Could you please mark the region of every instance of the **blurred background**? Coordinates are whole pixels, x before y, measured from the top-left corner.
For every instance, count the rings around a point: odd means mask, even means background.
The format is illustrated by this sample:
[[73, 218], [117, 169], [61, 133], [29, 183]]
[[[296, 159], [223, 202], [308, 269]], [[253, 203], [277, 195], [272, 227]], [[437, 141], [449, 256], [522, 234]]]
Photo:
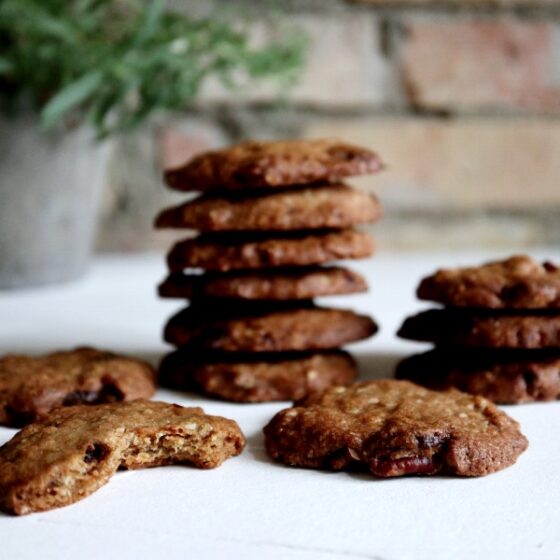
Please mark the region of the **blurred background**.
[[[5, 112], [2, 122], [0, 209], [0, 275], [9, 253], [20, 269], [32, 266], [21, 262], [22, 252], [40, 259], [49, 244], [62, 259], [82, 237], [94, 237], [97, 252], [166, 250], [172, 238], [185, 236], [152, 231], [156, 211], [185, 197], [166, 191], [161, 180], [161, 169], [177, 165], [198, 152], [250, 138], [337, 137], [375, 149], [387, 164], [387, 171], [356, 183], [377, 193], [385, 206], [385, 218], [373, 228], [381, 250], [401, 250], [502, 248], [516, 250], [560, 243], [560, 2], [556, 0], [466, 0], [394, 2], [390, 0], [300, 0], [267, 2], [220, 0], [177, 0], [172, 2], [3, 0], [0, 4], [0, 70]], [[48, 231], [59, 236], [40, 248], [30, 247]], [[85, 223], [99, 205], [99, 230]], [[91, 184], [100, 183], [99, 194], [91, 194]], [[90, 134], [103, 140], [88, 145]], [[70, 215], [79, 215], [78, 225], [72, 225]]]

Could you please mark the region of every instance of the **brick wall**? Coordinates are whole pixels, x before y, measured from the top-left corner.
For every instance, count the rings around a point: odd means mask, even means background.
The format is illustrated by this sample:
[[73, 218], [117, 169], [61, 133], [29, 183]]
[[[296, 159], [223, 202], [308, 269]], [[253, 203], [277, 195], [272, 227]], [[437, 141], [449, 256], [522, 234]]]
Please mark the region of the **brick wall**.
[[[375, 229], [384, 248], [501, 246], [506, 247], [560, 242], [560, 0], [451, 0], [444, 2], [413, 0], [407, 2], [375, 1], [281, 1], [291, 22], [304, 28], [312, 40], [307, 65], [299, 84], [280, 102], [267, 88], [258, 87], [234, 96], [210, 83], [195, 110], [159, 122], [120, 143], [115, 156], [100, 245], [104, 249], [135, 249], [167, 245], [170, 235], [152, 234], [151, 218], [159, 207], [178, 198], [163, 189], [159, 180], [160, 166], [177, 164], [183, 154], [247, 138], [338, 136], [376, 148], [388, 164], [386, 173], [357, 183], [378, 192], [386, 208], [385, 219]], [[233, 4], [216, 0], [212, 2], [174, 2], [177, 6], [208, 13]], [[235, 2], [240, 9], [248, 2]]]

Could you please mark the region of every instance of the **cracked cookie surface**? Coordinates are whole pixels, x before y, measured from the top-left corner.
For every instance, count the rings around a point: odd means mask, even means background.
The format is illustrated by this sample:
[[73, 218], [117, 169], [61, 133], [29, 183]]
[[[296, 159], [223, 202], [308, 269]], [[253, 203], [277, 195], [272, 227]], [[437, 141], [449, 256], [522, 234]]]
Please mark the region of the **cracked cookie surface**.
[[442, 269], [421, 281], [417, 293], [420, 299], [435, 301], [450, 306], [491, 308], [495, 309], [510, 308], [533, 308], [537, 309], [550, 308], [560, 308], [560, 267], [550, 262], [539, 263], [528, 256], [518, 255], [502, 261], [490, 262], [480, 266], [449, 269]]
[[205, 415], [201, 408], [188, 408], [166, 403], [139, 400], [132, 402], [62, 408], [55, 410], [42, 420], [28, 425], [0, 448], [0, 508], [9, 513], [20, 515], [69, 505], [89, 495], [106, 483], [118, 469], [136, 469], [163, 465], [185, 463], [200, 468], [215, 468], [225, 460], [240, 453], [244, 445], [244, 437], [234, 421], [219, 417]]
[[381, 477], [445, 474], [463, 476], [483, 476], [511, 466], [529, 444], [520, 431], [518, 423], [484, 398], [455, 391], [435, 392], [406, 381], [382, 380], [356, 383], [348, 387], [336, 387], [309, 396], [277, 414], [264, 429], [267, 453], [274, 459], [292, 466], [338, 470], [368, 470], [374, 475]]
[[92, 348], [83, 347], [72, 350], [56, 352], [37, 357], [13, 354], [0, 358], [0, 424], [17, 427], [38, 419], [57, 407], [81, 404], [96, 404], [121, 401], [127, 401], [151, 397], [155, 391], [155, 373], [152, 367], [145, 362]]
[[274, 188], [289, 185], [312, 183], [320, 181], [331, 182], [345, 177], [373, 173], [381, 170], [382, 165], [378, 156], [370, 150], [333, 139], [317, 139], [268, 142], [248, 141], [228, 148], [202, 153], [178, 168], [167, 170], [164, 175], [168, 185], [177, 190], [194, 191], [206, 191], [220, 189], [233, 189]]

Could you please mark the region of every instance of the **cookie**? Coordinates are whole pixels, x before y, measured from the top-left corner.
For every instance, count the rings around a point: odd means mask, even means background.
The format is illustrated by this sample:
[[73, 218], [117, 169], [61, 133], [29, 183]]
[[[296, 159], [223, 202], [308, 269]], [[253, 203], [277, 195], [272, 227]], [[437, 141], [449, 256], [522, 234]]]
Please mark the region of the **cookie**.
[[312, 268], [278, 269], [254, 272], [208, 273], [202, 275], [175, 273], [167, 277], [159, 287], [159, 296], [170, 298], [194, 298], [201, 297], [234, 298], [252, 300], [286, 300], [309, 299], [315, 297], [342, 294], [348, 294], [367, 291], [367, 284], [362, 276], [346, 268], [338, 267], [325, 268], [313, 267]]
[[421, 354], [414, 355], [398, 363], [395, 374], [398, 379], [406, 379], [435, 390], [454, 388], [473, 394], [480, 395], [498, 404], [514, 404], [541, 401], [548, 401], [560, 398], [560, 350], [554, 352], [530, 351], [468, 351], [437, 349]]
[[236, 352], [272, 352], [329, 349], [370, 337], [376, 332], [377, 327], [371, 318], [346, 310], [305, 306], [267, 307], [259, 304], [253, 311], [249, 308], [230, 310], [202, 304], [192, 306], [181, 311], [170, 319], [164, 330], [164, 337], [167, 342], [177, 346], [190, 344], [203, 348]]
[[527, 256], [514, 256], [503, 261], [497, 261], [474, 267], [438, 270], [434, 275], [422, 279], [417, 292], [419, 298], [434, 301], [451, 306], [465, 306], [498, 309], [509, 308], [527, 309], [560, 308], [560, 268], [549, 262], [539, 263]]
[[414, 340], [431, 342], [444, 346], [458, 346], [488, 348], [522, 348], [531, 349], [560, 347], [560, 314], [547, 313], [541, 310], [536, 314], [519, 311], [489, 311], [446, 308], [428, 310], [406, 319], [397, 334], [403, 338]]
[[126, 401], [151, 397], [155, 390], [155, 373], [152, 367], [144, 362], [91, 348], [78, 348], [73, 350], [52, 353], [39, 357], [33, 357], [22, 355], [9, 355], [0, 359], [0, 424], [15, 427], [31, 422], [45, 415], [56, 407], [80, 404], [96, 404], [119, 401]]
[[42, 420], [25, 427], [0, 449], [0, 510], [19, 515], [69, 505], [89, 495], [108, 482], [117, 469], [134, 469], [179, 463], [186, 463], [201, 468], [214, 468], [225, 460], [240, 453], [244, 445], [244, 438], [237, 424], [229, 419], [205, 415], [201, 408], [184, 408], [177, 405], [142, 400], [126, 403], [117, 403], [94, 406], [77, 406], [57, 409]]
[[316, 140], [305, 140], [266, 142], [249, 141], [225, 149], [202, 153], [182, 166], [165, 172], [165, 179], [168, 185], [174, 189], [188, 191], [207, 191], [219, 189], [233, 189], [275, 188], [291, 185], [336, 181], [345, 177], [378, 172], [382, 167], [381, 161], [375, 153], [367, 149], [352, 145], [337, 140], [320, 139]]
[[205, 354], [186, 348], [167, 355], [162, 361], [159, 371], [159, 381], [161, 385], [175, 389], [201, 391], [211, 396], [230, 401], [241, 402], [260, 402], [299, 399], [314, 391], [320, 391], [332, 386], [349, 384], [354, 380], [357, 374], [355, 362], [346, 352], [340, 351], [313, 353], [245, 354], [228, 354], [212, 352]]
[[278, 413], [264, 429], [267, 453], [274, 459], [292, 466], [341, 470], [368, 469], [374, 476], [389, 477], [415, 474], [420, 475], [445, 474], [463, 476], [482, 476], [498, 471], [514, 464], [519, 456], [529, 444], [520, 431], [518, 423], [484, 398], [455, 391], [437, 392], [423, 388], [406, 381], [382, 380], [354, 384], [348, 387], [337, 387], [313, 394], [289, 408]]
[[317, 265], [341, 259], [354, 259], [365, 258], [373, 254], [374, 248], [373, 238], [365, 232], [348, 229], [339, 231], [314, 233], [300, 232], [277, 234], [263, 234], [254, 233], [247, 235], [237, 233], [201, 235], [193, 239], [188, 239], [177, 243], [168, 254], [167, 262], [171, 271], [178, 271], [188, 268], [200, 268], [205, 270], [225, 272], [232, 270], [255, 269], [276, 267]]
[[282, 231], [329, 228], [347, 228], [377, 220], [381, 214], [380, 204], [374, 196], [342, 184], [326, 186], [244, 196], [218, 194], [214, 195], [203, 195], [190, 202], [164, 210], [157, 218], [155, 224], [157, 228], [190, 228], [205, 232], [234, 231]]

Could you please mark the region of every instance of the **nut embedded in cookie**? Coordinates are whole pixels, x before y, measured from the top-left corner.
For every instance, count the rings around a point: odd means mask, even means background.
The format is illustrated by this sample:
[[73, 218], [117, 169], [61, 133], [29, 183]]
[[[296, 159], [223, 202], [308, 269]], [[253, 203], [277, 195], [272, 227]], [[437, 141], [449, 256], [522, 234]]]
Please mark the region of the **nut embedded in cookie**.
[[438, 392], [425, 389], [407, 381], [383, 380], [357, 383], [346, 387], [336, 387], [309, 396], [277, 414], [264, 429], [266, 448], [272, 458], [291, 466], [337, 470], [369, 470], [373, 475], [381, 477], [445, 474], [461, 476], [482, 476], [501, 470], [514, 464], [519, 456], [528, 446], [527, 440], [520, 431], [519, 424], [486, 399], [456, 391]]
[[517, 255], [501, 261], [490, 262], [480, 266], [438, 270], [436, 273], [423, 279], [418, 287], [417, 294], [420, 299], [434, 301], [451, 306], [502, 309], [531, 309], [560, 308], [560, 267], [550, 262], [540, 263], [525, 255]]
[[93, 406], [77, 406], [57, 409], [42, 420], [25, 427], [0, 449], [0, 509], [9, 513], [20, 515], [69, 505], [91, 494], [107, 482], [118, 469], [134, 469], [184, 463], [205, 469], [217, 467], [225, 460], [241, 453], [246, 442], [236, 422], [220, 417], [205, 415], [201, 408], [188, 408], [161, 402], [142, 401]]
[[21, 355], [7, 355], [0, 359], [0, 424], [15, 427], [19, 427], [42, 417], [57, 407], [81, 404], [95, 404], [151, 398], [155, 391], [155, 372], [151, 365], [142, 361], [91, 348], [82, 347], [67, 351], [55, 352], [37, 357]]

